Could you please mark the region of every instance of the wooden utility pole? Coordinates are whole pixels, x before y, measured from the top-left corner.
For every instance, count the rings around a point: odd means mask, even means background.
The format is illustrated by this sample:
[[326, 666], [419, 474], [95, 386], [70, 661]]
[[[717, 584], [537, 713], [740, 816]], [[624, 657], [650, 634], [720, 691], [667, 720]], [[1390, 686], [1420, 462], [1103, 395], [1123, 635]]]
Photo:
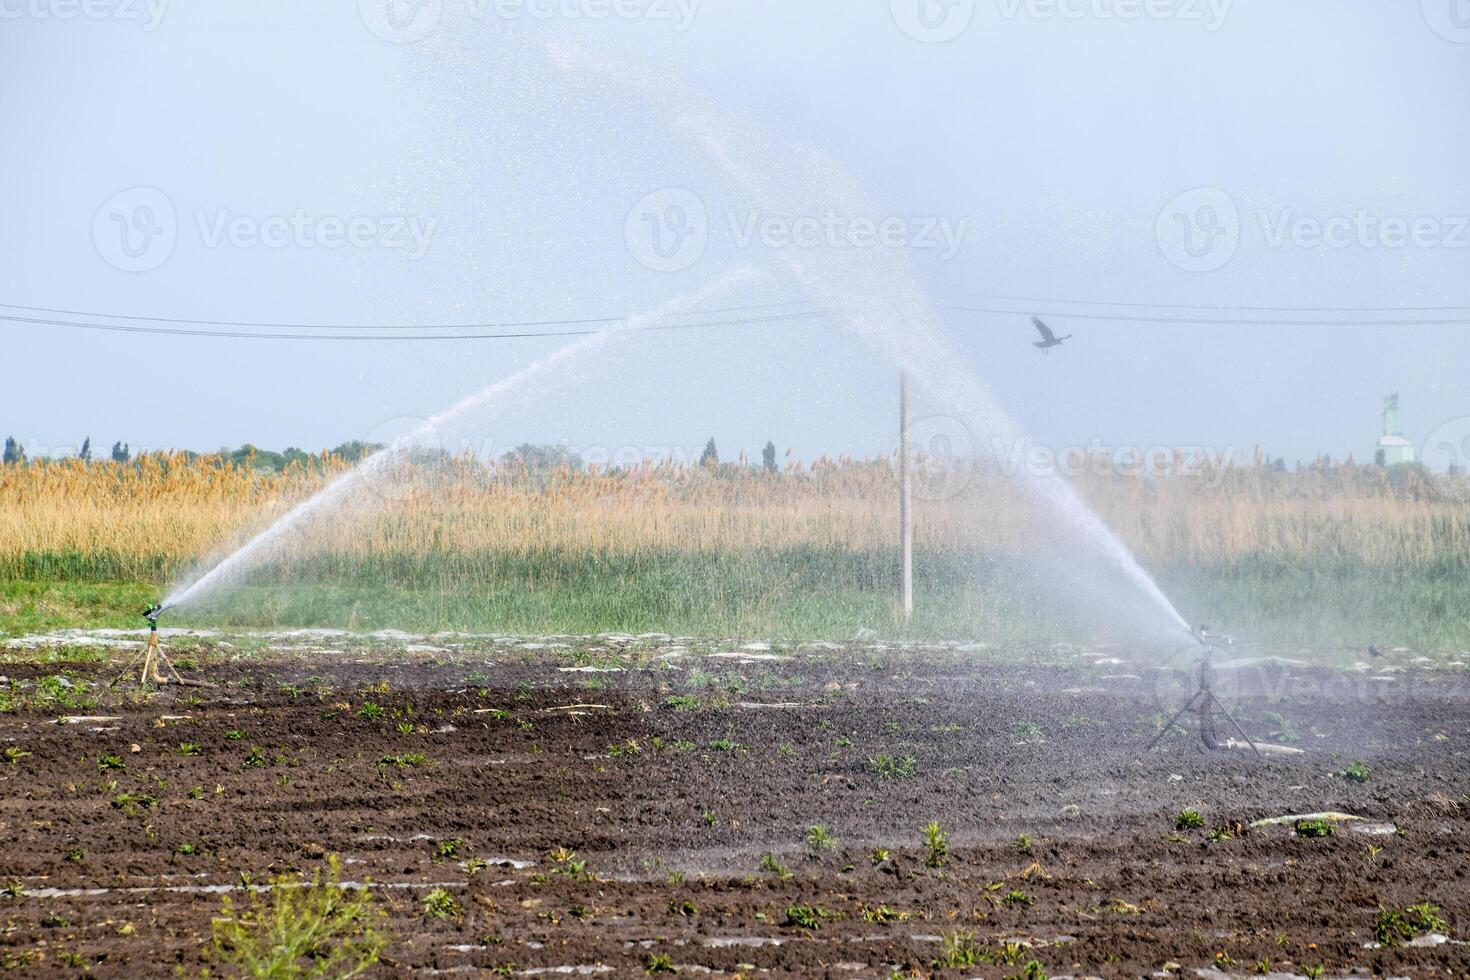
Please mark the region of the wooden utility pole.
[[912, 484], [909, 442], [910, 408], [909, 380], [907, 371], [900, 371], [900, 448], [899, 453], [900, 481], [901, 617], [906, 621], [911, 617], [913, 610], [913, 537]]

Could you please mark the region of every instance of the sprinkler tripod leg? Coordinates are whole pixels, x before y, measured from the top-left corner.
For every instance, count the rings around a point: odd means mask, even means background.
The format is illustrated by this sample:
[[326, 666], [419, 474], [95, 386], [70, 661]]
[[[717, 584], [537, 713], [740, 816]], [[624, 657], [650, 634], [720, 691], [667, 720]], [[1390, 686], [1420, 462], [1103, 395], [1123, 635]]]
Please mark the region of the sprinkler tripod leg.
[[1240, 736], [1246, 743], [1257, 757], [1261, 757], [1260, 751], [1253, 741], [1236, 721], [1228, 710], [1211, 695], [1210, 699]]
[[1200, 700], [1200, 693], [1196, 693], [1168, 722], [1148, 745], [1145, 752], [1152, 751], [1173, 728], [1177, 726], [1181, 718], [1188, 712], [1199, 708], [1196, 703]]
[[1217, 709], [1257, 756], [1261, 756], [1259, 749], [1225, 707], [1208, 689], [1201, 689], [1169, 721], [1146, 747], [1145, 752], [1151, 752], [1173, 728], [1178, 727], [1183, 731], [1187, 731], [1180, 723], [1181, 719], [1192, 711], [1198, 714], [1201, 740], [1207, 749], [1216, 750], [1220, 748], [1215, 728], [1214, 714]]
[[157, 636], [156, 630], [150, 630], [148, 641], [140, 659], [130, 664], [108, 685], [114, 687], [141, 662], [141, 670], [139, 675], [140, 685], [146, 687], [150, 684], [159, 687], [170, 685], [203, 688], [211, 688], [216, 686], [204, 681], [183, 678], [165, 654]]
[[[165, 656], [157, 639], [156, 633], [150, 632], [150, 638], [144, 661], [142, 679], [144, 685], [151, 679], [153, 683], [160, 686], [180, 680], [172, 665]], [[171, 677], [166, 676], [161, 672], [160, 667], [166, 667]]]

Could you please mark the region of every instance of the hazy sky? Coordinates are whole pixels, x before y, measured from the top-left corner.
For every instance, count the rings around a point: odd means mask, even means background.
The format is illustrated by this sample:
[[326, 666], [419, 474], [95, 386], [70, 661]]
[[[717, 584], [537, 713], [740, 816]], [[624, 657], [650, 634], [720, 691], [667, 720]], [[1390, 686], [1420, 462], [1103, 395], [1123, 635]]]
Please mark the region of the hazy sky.
[[[346, 325], [493, 323], [598, 317], [650, 310], [749, 266], [765, 278], [709, 295], [705, 310], [803, 301], [777, 251], [900, 249], [939, 305], [1016, 309], [1016, 313], [944, 312], [948, 337], [1028, 433], [1045, 445], [1263, 447], [1291, 459], [1325, 452], [1371, 459], [1383, 394], [1401, 392], [1405, 433], [1420, 446], [1470, 438], [1470, 327], [1410, 321], [1470, 319], [1470, 115], [1470, 12], [1460, 0], [1252, 0], [371, 0], [306, 4], [296, 0], [0, 0], [1, 302], [18, 306], [194, 320]], [[198, 339], [4, 321], [0, 427], [39, 454], [93, 442], [206, 449], [244, 443], [312, 448], [391, 434], [569, 342], [565, 339], [358, 342]], [[644, 335], [597, 353], [483, 419], [473, 438], [493, 450], [527, 440], [691, 453], [713, 434], [725, 455], [772, 440], [801, 454], [886, 452], [895, 442], [895, 373], [833, 324], [802, 320]], [[657, 80], [674, 112], [694, 92], [792, 149], [834, 158], [876, 203], [873, 215], [771, 214], [729, 187], [704, 156], [607, 75]], [[1376, 318], [1389, 325], [1223, 325], [1186, 322], [1219, 317], [1305, 321]], [[1046, 356], [1032, 347], [1031, 309], [1075, 339]], [[564, 47], [595, 53], [604, 75], [557, 67]], [[1235, 314], [1152, 305], [1348, 308]], [[1365, 308], [1461, 307], [1409, 315]], [[83, 318], [7, 308], [21, 319]]]

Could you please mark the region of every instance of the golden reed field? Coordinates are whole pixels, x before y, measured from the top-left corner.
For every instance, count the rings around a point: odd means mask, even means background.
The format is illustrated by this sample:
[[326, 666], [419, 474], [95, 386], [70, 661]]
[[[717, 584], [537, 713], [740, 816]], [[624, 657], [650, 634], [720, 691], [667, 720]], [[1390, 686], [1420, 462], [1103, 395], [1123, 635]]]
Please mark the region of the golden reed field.
[[[708, 467], [655, 464], [611, 472], [564, 470], [542, 474], [465, 458], [414, 466], [359, 496], [352, 508], [307, 525], [289, 545], [296, 554], [330, 554], [342, 559], [433, 554], [724, 552], [795, 548], [861, 550], [890, 547], [896, 540], [896, 470], [891, 460], [822, 460], [769, 473], [743, 465]], [[1378, 467], [1321, 463], [1286, 473], [1257, 461], [1246, 465], [1174, 460], [1164, 475], [1122, 474], [1106, 460], [1091, 460], [1073, 479], [1079, 492], [1149, 567], [1214, 566], [1252, 560], [1409, 569], [1465, 565], [1470, 548], [1470, 482], [1411, 470], [1389, 473]], [[147, 581], [170, 575], [240, 540], [352, 466], [329, 455], [273, 473], [219, 458], [152, 453], [129, 463], [64, 460], [0, 467], [0, 576], [27, 577], [46, 559], [66, 556], [69, 577]], [[991, 471], [940, 471], [920, 460], [915, 521], [920, 548], [1015, 553], [1068, 547], [1049, 516], [1037, 513], [1013, 480]]]

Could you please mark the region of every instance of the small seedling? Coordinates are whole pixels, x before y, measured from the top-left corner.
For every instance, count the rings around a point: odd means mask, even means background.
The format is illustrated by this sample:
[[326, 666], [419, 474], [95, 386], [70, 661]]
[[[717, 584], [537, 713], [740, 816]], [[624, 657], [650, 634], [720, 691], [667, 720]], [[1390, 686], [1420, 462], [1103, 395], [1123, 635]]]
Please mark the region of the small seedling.
[[786, 924], [814, 931], [819, 930], [823, 921], [841, 919], [841, 914], [828, 911], [817, 907], [805, 906], [791, 906], [786, 909]]
[[705, 811], [702, 815], [702, 819], [705, 825], [709, 827], [715, 826], [717, 822], [717, 815], [711, 811]]
[[1217, 826], [1211, 831], [1208, 838], [1212, 844], [1241, 837], [1245, 835], [1246, 829], [1243, 823], [1237, 821]]
[[974, 932], [957, 930], [944, 936], [942, 951], [938, 959], [933, 962], [934, 966], [940, 968], [968, 968], [982, 964], [991, 958], [984, 946], [977, 941]]
[[1397, 946], [1420, 935], [1446, 932], [1448, 927], [1439, 907], [1429, 902], [1422, 902], [1399, 910], [1381, 908], [1374, 929], [1375, 940], [1385, 947]]
[[873, 865], [877, 866], [891, 860], [892, 855], [888, 849], [881, 847], [874, 847], [870, 853], [870, 858]]
[[931, 822], [922, 829], [923, 841], [926, 853], [925, 864], [932, 869], [941, 867], [949, 855], [949, 839], [937, 822]]
[[577, 860], [575, 852], [565, 847], [559, 847], [548, 853], [548, 857], [555, 866], [554, 873], [575, 879], [591, 879], [592, 875], [587, 871], [587, 862], [583, 860]]
[[1197, 811], [1190, 809], [1184, 809], [1175, 818], [1175, 829], [1181, 831], [1202, 828], [1205, 823], [1204, 817]]
[[189, 842], [185, 842], [178, 845], [175, 849], [175, 853], [184, 856], [191, 856], [199, 853], [199, 849], [198, 845]]
[[1042, 728], [1034, 722], [1028, 721], [1021, 721], [1012, 725], [1010, 730], [1012, 735], [1018, 742], [1037, 745], [1045, 744], [1047, 738]]
[[908, 913], [897, 912], [886, 905], [881, 905], [876, 908], [865, 908], [862, 914], [865, 921], [876, 923], [906, 922], [910, 917]]
[[[378, 962], [378, 956], [392, 941], [386, 930], [386, 916], [374, 906], [373, 893], [367, 889], [347, 890], [339, 885], [340, 863], [334, 855], [326, 868], [306, 883], [285, 876], [275, 880], [273, 888], [247, 893], [245, 902], [237, 906], [231, 896], [225, 896], [219, 914], [211, 921], [212, 945], [208, 956], [225, 968], [223, 974], [280, 977], [305, 975], [344, 977], [360, 975]], [[302, 967], [303, 952], [310, 951], [310, 967]]]
[[1354, 762], [1335, 774], [1344, 779], [1361, 784], [1368, 783], [1371, 771], [1363, 762]]
[[651, 953], [646, 957], [644, 967], [645, 973], [652, 975], [662, 973], [677, 973], [678, 970], [670, 956], [666, 954], [655, 954]]
[[460, 839], [451, 839], [439, 841], [436, 848], [437, 857], [444, 860], [452, 859], [457, 857], [461, 844]]
[[125, 768], [124, 763], [118, 756], [101, 756], [98, 760], [99, 769], [103, 771], [116, 770], [121, 770]]
[[357, 712], [357, 716], [369, 719], [380, 719], [386, 715], [386, 710], [379, 705], [371, 701], [365, 701]]
[[912, 756], [908, 756], [898, 759], [886, 753], [880, 753], [875, 755], [869, 760], [871, 768], [882, 778], [888, 780], [906, 779], [913, 776], [916, 768], [916, 759]]
[[252, 746], [244, 761], [244, 766], [252, 768], [258, 768], [263, 767], [265, 763], [265, 759], [263, 751], [257, 746]]
[[1335, 827], [1330, 821], [1322, 819], [1296, 821], [1295, 831], [1298, 836], [1313, 839], [1331, 837], [1335, 832]]
[[68, 850], [66, 854], [66, 861], [73, 863], [82, 863], [85, 859], [85, 853], [82, 849], [76, 848]]
[[1034, 899], [1023, 891], [1019, 890], [1011, 890], [1006, 894], [1002, 900], [1003, 904], [1012, 908], [1028, 908], [1034, 905]]
[[19, 764], [24, 759], [29, 757], [33, 754], [16, 746], [6, 747], [3, 754], [6, 761], [13, 765]]
[[145, 809], [154, 807], [157, 802], [156, 798], [148, 794], [140, 793], [124, 793], [115, 797], [112, 802], [113, 808], [121, 810], [126, 816], [135, 816], [139, 814]]
[[462, 913], [460, 905], [448, 891], [442, 888], [436, 888], [426, 897], [423, 907], [423, 915], [427, 918], [443, 920], [458, 919]]
[[1304, 965], [1302, 968], [1304, 976], [1310, 980], [1320, 980], [1324, 975], [1325, 971], [1325, 967], [1321, 965]]
[[670, 912], [685, 917], [692, 917], [697, 915], [697, 905], [692, 901], [686, 900], [682, 902], [675, 899], [670, 899], [668, 906]]
[[1024, 965], [1020, 974], [1007, 976], [1003, 980], [1049, 980], [1042, 963], [1032, 959]]
[[822, 825], [814, 825], [809, 828], [805, 838], [808, 848], [814, 852], [830, 850], [834, 847], [835, 839], [829, 829]]
[[235, 741], [243, 740], [244, 736], [243, 731], [236, 729], [228, 730], [224, 735], [224, 739]]
[[777, 875], [782, 880], [788, 880], [794, 877], [793, 873], [788, 869], [779, 863], [773, 852], [769, 852], [762, 856], [760, 866], [761, 870]]
[[1032, 849], [1033, 843], [1032, 839], [1026, 834], [1020, 834], [1013, 842], [1013, 846], [1022, 853], [1030, 853]]
[[183, 757], [191, 757], [200, 755], [201, 750], [199, 745], [192, 743], [180, 743], [177, 749], [177, 753]]

